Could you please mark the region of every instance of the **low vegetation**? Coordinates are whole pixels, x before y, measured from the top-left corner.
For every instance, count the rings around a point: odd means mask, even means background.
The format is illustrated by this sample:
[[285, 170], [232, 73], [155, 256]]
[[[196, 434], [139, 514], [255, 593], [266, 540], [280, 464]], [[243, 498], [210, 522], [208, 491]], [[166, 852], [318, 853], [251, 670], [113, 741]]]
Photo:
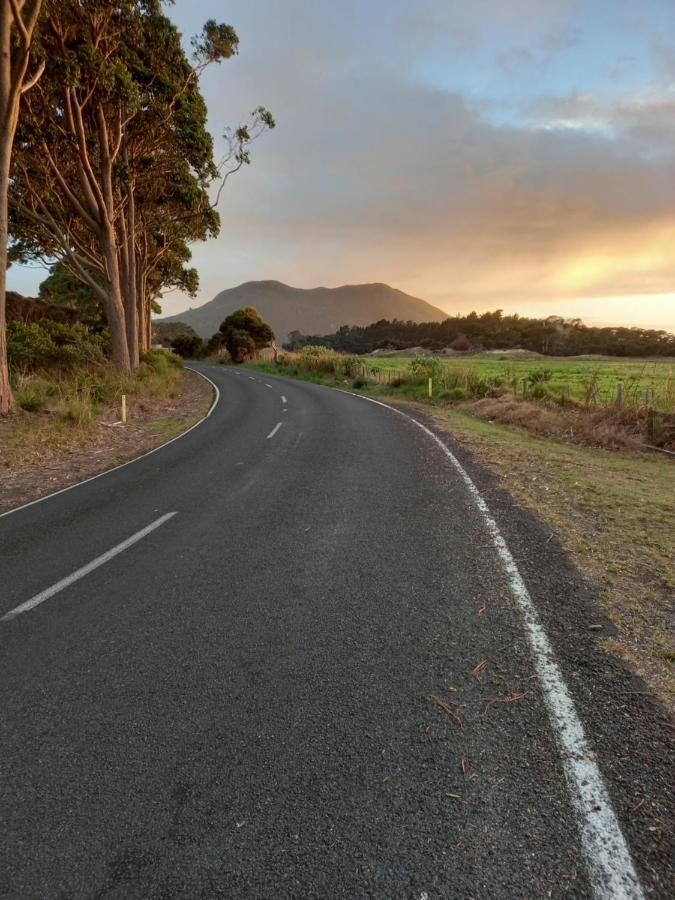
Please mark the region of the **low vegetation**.
[[5, 466], [20, 464], [27, 459], [33, 459], [44, 451], [81, 445], [101, 420], [119, 418], [121, 397], [172, 398], [180, 388], [183, 376], [181, 358], [163, 349], [142, 352], [140, 366], [132, 373], [123, 373], [114, 368], [107, 353], [109, 339], [106, 332], [95, 333], [80, 325], [66, 325], [45, 320], [40, 323], [25, 324], [12, 322], [8, 330], [8, 349], [11, 365], [15, 412], [4, 422], [0, 431], [0, 462]]

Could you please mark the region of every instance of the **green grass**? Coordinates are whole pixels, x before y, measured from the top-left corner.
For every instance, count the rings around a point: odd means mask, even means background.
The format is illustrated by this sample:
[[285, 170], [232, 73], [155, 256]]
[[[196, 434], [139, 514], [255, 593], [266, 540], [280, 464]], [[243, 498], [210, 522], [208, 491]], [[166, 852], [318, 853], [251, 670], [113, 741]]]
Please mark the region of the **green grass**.
[[[663, 412], [675, 412], [675, 360], [604, 358], [592, 359], [557, 357], [544, 357], [533, 359], [503, 359], [491, 354], [480, 354], [473, 356], [440, 359], [444, 372], [461, 386], [464, 377], [474, 375], [490, 381], [497, 379], [510, 387], [515, 379], [518, 392], [522, 393], [522, 381], [546, 370], [551, 375], [544, 383], [554, 396], [560, 397], [565, 386], [569, 386], [570, 398], [584, 402], [593, 386], [597, 387], [597, 402], [603, 404], [613, 403], [617, 395], [617, 384], [622, 383], [624, 403], [632, 405], [644, 405], [648, 390], [654, 392], [654, 405]], [[361, 362], [366, 372], [386, 382], [393, 377], [406, 374], [412, 357], [362, 357]], [[438, 390], [457, 384], [437, 385]]]

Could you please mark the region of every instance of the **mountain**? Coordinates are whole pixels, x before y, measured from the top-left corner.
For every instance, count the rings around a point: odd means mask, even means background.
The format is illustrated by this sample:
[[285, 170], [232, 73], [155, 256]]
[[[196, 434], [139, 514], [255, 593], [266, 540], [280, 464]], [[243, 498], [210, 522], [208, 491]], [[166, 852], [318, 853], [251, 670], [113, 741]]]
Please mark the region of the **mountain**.
[[442, 322], [448, 314], [426, 302], [381, 283], [342, 286], [337, 288], [320, 287], [312, 289], [294, 288], [277, 281], [251, 281], [221, 292], [211, 301], [199, 307], [159, 320], [163, 323], [180, 322], [192, 326], [200, 336], [207, 338], [217, 331], [224, 318], [235, 310], [245, 306], [253, 306], [271, 326], [279, 343], [286, 340], [289, 332], [296, 330], [306, 334], [322, 335], [332, 333], [342, 325], [366, 325], [382, 319], [411, 320], [415, 322]]

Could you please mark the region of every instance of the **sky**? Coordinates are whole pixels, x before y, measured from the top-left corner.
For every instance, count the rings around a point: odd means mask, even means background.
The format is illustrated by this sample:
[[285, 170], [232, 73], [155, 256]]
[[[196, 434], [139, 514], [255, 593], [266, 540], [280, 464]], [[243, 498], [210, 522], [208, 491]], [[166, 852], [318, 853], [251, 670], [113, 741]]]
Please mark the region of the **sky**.
[[[179, 0], [167, 10], [188, 41], [208, 17], [233, 24], [240, 38], [239, 56], [208, 69], [201, 78], [212, 132], [221, 153], [223, 129], [243, 121], [261, 103], [273, 112], [278, 126], [252, 145], [252, 164], [229, 180], [221, 200], [222, 229], [219, 238], [194, 247], [193, 259], [201, 278], [197, 300], [171, 293], [163, 299], [164, 313], [173, 314], [211, 299], [219, 291], [248, 280], [277, 279], [298, 287], [384, 281], [452, 313], [501, 309], [523, 315], [580, 317], [590, 324], [638, 325], [675, 331], [675, 0], [340, 0]], [[45, 271], [14, 268], [9, 272], [9, 288], [34, 294]]]

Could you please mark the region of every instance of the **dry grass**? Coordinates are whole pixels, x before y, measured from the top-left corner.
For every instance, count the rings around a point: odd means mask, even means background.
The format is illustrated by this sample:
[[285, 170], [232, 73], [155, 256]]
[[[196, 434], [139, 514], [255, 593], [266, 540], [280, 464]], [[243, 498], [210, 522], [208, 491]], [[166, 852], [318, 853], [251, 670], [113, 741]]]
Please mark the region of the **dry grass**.
[[645, 443], [646, 413], [634, 408], [626, 408], [619, 411], [609, 407], [590, 409], [572, 404], [565, 406], [520, 400], [507, 396], [496, 398], [487, 398], [466, 404], [462, 407], [478, 418], [503, 424], [520, 427], [539, 435], [559, 438], [598, 447], [639, 449]]
[[169, 362], [162, 355], [155, 353], [132, 374], [119, 374], [108, 365], [94, 365], [70, 370], [17, 374], [12, 381], [16, 407], [12, 415], [0, 422], [0, 468], [34, 463], [54, 452], [79, 449], [87, 445], [103, 423], [111, 423], [119, 419], [121, 395], [127, 395], [129, 408], [156, 399], [175, 398], [183, 381], [183, 370], [175, 361]]

